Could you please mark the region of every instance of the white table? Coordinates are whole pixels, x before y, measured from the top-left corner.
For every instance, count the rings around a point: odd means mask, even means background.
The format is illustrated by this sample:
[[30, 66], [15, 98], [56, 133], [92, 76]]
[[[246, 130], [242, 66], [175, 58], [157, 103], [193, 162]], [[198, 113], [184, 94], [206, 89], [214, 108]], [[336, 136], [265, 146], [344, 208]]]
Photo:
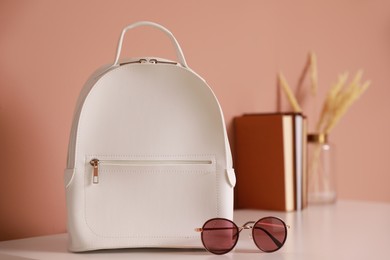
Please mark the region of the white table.
[[148, 249], [103, 250], [96, 252], [74, 254], [67, 251], [67, 234], [61, 234], [0, 242], [0, 259], [54, 259], [58, 260], [65, 259], [191, 259], [288, 259], [308, 259], [313, 260], [324, 259], [328, 260], [343, 259], [390, 259], [390, 203], [359, 202], [351, 201], [340, 201], [335, 204], [316, 206], [311, 206], [300, 212], [294, 212], [290, 213], [249, 210], [239, 210], [235, 212], [235, 221], [239, 226], [248, 220], [255, 220], [267, 215], [277, 216], [285, 220], [290, 226], [287, 241], [282, 249], [274, 253], [264, 253], [257, 249], [253, 242], [249, 237], [251, 231], [245, 230], [241, 232], [239, 241], [234, 251], [222, 256], [217, 256], [201, 250]]

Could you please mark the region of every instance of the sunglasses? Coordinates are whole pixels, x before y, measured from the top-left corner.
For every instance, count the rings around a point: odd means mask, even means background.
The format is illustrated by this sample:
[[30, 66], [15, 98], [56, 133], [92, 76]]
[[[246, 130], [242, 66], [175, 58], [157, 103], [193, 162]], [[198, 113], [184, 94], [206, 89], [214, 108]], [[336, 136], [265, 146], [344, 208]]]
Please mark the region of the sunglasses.
[[214, 218], [205, 222], [202, 228], [196, 228], [195, 232], [201, 232], [201, 239], [204, 246], [211, 253], [219, 255], [228, 253], [234, 248], [237, 243], [239, 237], [239, 233], [244, 229], [252, 229], [252, 237], [257, 247], [264, 252], [273, 252], [279, 250], [285, 243], [287, 236], [287, 226], [281, 219], [274, 217], [264, 217], [257, 221], [249, 221], [239, 228], [233, 221], [223, 218]]

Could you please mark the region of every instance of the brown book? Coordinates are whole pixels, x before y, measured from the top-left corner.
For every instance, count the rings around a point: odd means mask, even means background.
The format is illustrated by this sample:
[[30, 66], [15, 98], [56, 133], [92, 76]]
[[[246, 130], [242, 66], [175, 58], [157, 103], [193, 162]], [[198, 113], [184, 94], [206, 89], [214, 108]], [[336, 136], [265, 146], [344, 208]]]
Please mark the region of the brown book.
[[304, 208], [307, 204], [306, 196], [307, 192], [306, 161], [306, 122], [305, 118], [302, 114], [292, 113], [272, 113], [268, 114], [256, 114], [246, 115], [235, 118], [234, 122], [235, 132], [235, 168], [237, 176], [237, 183], [235, 191], [235, 198], [236, 208], [248, 208], [287, 211], [298, 210]]

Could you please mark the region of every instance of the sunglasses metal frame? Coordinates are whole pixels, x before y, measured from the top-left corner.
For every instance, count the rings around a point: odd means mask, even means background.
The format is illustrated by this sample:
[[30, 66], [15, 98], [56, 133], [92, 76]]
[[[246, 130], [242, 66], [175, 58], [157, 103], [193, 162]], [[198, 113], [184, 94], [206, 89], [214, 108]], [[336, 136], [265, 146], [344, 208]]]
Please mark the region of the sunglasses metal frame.
[[[252, 238], [255, 244], [261, 251], [269, 253], [274, 252], [280, 249], [284, 244], [287, 238], [287, 230], [291, 227], [286, 224], [283, 220], [277, 217], [270, 216], [264, 217], [256, 221], [249, 221], [239, 227], [232, 221], [228, 219], [224, 218], [214, 218], [207, 220], [204, 224], [202, 228], [195, 228], [195, 232], [200, 232], [202, 233], [201, 237], [202, 243], [206, 250], [214, 254], [220, 255], [225, 254], [233, 250], [237, 243], [239, 239], [239, 235], [242, 230], [247, 229], [252, 229]], [[266, 219], [271, 219], [278, 219], [282, 224], [284, 228], [285, 232], [285, 236], [282, 242], [278, 240], [270, 233], [265, 229], [260, 229], [266, 234], [270, 237], [277, 247], [275, 250], [264, 250], [259, 246], [254, 238], [254, 231], [257, 223]], [[215, 230], [218, 229], [237, 229], [237, 238], [236, 238], [233, 246], [229, 250], [219, 253], [210, 251], [204, 242], [203, 235], [203, 231], [208, 230]], [[233, 226], [232, 227], [210, 228], [204, 228], [207, 223], [215, 220], [221, 220], [230, 222]], [[262, 223], [262, 225], [276, 225], [274, 224], [266, 223]]]

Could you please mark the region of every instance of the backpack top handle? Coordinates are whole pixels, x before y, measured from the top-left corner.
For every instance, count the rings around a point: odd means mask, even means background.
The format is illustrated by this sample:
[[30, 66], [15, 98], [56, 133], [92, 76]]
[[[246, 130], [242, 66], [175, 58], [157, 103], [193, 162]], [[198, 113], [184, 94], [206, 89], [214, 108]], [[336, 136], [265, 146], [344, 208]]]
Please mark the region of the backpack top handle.
[[123, 40], [125, 34], [128, 30], [136, 28], [142, 26], [148, 26], [153, 27], [161, 31], [167, 35], [170, 39], [175, 48], [178, 61], [183, 67], [188, 68], [184, 55], [179, 44], [176, 39], [170, 31], [161, 25], [153, 22], [147, 21], [141, 21], [129, 25], [125, 27], [122, 31], [118, 44], [115, 60], [112, 66], [118, 66], [119, 64], [119, 60], [121, 52]]

